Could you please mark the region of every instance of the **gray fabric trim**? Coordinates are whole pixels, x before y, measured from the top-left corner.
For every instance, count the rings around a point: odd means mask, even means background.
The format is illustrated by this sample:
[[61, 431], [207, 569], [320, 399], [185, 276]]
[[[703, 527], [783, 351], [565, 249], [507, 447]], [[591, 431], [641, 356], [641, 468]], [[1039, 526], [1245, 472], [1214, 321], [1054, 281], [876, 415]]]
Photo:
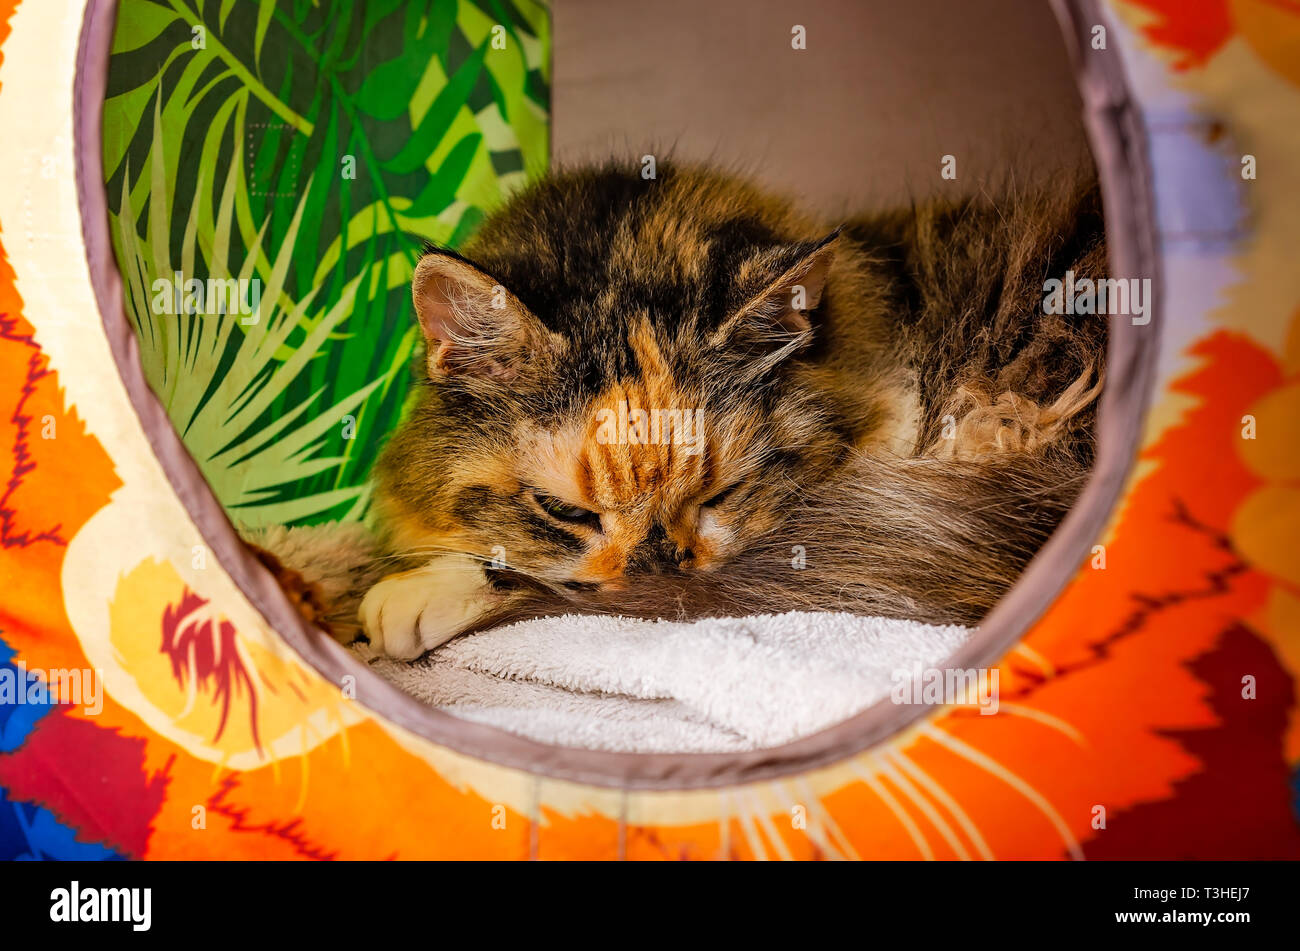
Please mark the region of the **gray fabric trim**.
[[[349, 675], [355, 678], [358, 701], [392, 722], [436, 744], [470, 756], [541, 775], [599, 786], [646, 790], [718, 787], [756, 781], [833, 764], [876, 744], [930, 711], [925, 705], [900, 706], [884, 701], [840, 724], [781, 747], [738, 754], [623, 754], [549, 746], [428, 708], [377, 675], [323, 633], [303, 621], [274, 580], [244, 546], [144, 378], [136, 339], [124, 310], [122, 284], [111, 245], [102, 163], [102, 116], [117, 0], [89, 0], [83, 22], [74, 87], [76, 177], [90, 277], [119, 375], [161, 467], [215, 557], [271, 627], [315, 670], [336, 684]], [[1092, 51], [1088, 45], [1090, 25], [1109, 22], [1094, 0], [1053, 0], [1079, 79], [1087, 126], [1103, 186], [1112, 273], [1153, 279], [1152, 323], [1136, 328], [1125, 318], [1112, 321], [1107, 384], [1099, 408], [1097, 465], [1077, 505], [982, 626], [979, 634], [950, 661], [956, 667], [992, 665], [1021, 637], [1078, 571], [1121, 495], [1136, 454], [1153, 380], [1164, 310], [1151, 177], [1140, 110], [1129, 94], [1118, 50]]]

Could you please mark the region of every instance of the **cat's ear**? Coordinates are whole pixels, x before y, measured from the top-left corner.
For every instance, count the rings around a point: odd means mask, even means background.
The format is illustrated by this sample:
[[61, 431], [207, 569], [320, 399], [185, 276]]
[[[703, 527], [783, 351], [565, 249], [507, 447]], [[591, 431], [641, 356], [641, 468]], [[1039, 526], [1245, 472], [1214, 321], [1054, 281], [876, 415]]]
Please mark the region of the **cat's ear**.
[[515, 378], [523, 367], [555, 350], [561, 343], [559, 336], [546, 328], [513, 294], [478, 267], [454, 254], [435, 251], [425, 254], [417, 264], [412, 283], [413, 304], [427, 345], [428, 373], [431, 379], [455, 375], [506, 382]]
[[767, 252], [752, 262], [749, 269], [758, 279], [750, 278], [740, 306], [726, 319], [713, 335], [718, 345], [746, 348], [761, 356], [761, 369], [774, 366], [811, 341], [813, 329], [809, 315], [820, 305], [840, 234], [837, 229], [824, 238]]

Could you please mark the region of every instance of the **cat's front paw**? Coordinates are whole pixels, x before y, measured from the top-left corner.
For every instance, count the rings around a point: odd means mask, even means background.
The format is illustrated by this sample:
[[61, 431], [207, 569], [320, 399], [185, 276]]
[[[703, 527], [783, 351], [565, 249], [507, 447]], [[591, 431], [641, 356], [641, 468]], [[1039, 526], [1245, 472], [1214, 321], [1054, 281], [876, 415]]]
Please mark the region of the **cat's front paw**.
[[479, 563], [468, 557], [451, 555], [437, 558], [420, 568], [387, 576], [374, 585], [364, 596], [359, 611], [360, 620], [374, 650], [396, 659], [411, 660], [462, 632], [487, 612], [491, 592]]

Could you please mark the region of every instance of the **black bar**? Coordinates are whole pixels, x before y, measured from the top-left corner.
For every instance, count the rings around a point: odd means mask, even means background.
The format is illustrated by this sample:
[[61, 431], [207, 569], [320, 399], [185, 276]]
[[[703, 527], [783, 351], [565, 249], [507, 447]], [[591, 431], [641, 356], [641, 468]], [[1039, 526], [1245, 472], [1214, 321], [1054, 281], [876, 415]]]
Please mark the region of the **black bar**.
[[[11, 863], [0, 867], [0, 920], [9, 934], [120, 935], [129, 941], [148, 935], [185, 937], [248, 928], [247, 935], [376, 939], [407, 932], [413, 941], [434, 942], [467, 932], [490, 941], [533, 928], [537, 939], [659, 934], [666, 941], [713, 931], [730, 938], [749, 933], [770, 937], [776, 930], [804, 932], [810, 941], [892, 942], [910, 932], [909, 943], [941, 943], [1073, 935], [1209, 936], [1229, 940], [1253, 931], [1278, 935], [1293, 930], [1297, 874], [1295, 863], [1238, 862], [1066, 863], [870, 863], [805, 867], [771, 864], [554, 864], [542, 870], [537, 863]], [[69, 916], [74, 881], [80, 906], [77, 917], [118, 904], [119, 922], [52, 920]], [[148, 929], [143, 928], [144, 891], [103, 893], [101, 889], [148, 889]]]

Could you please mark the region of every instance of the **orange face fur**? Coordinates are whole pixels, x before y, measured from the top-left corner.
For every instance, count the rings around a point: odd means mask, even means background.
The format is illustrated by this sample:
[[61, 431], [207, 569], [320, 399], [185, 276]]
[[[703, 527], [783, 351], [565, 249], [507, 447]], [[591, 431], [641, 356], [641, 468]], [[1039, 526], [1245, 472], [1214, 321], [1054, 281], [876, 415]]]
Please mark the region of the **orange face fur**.
[[[761, 520], [758, 510], [737, 505], [747, 493], [742, 485], [755, 468], [746, 462], [744, 450], [755, 444], [746, 438], [743, 414], [713, 421], [700, 392], [677, 387], [662, 364], [647, 359], [643, 364], [657, 368], [642, 380], [616, 382], [592, 400], [583, 416], [556, 432], [526, 426], [521, 438], [520, 481], [536, 486], [544, 496], [599, 515], [599, 531], [591, 524], [584, 539], [589, 545], [572, 567], [572, 581], [616, 587], [627, 574], [661, 570], [708, 570], [725, 560], [740, 536], [737, 521], [743, 513]], [[656, 352], [653, 342], [642, 336], [637, 348], [648, 355]]]
[[[522, 463], [533, 470], [533, 481], [547, 497], [598, 514], [599, 528], [584, 525], [587, 547], [572, 566], [572, 580], [614, 586], [628, 573], [640, 569], [706, 569], [716, 562], [729, 536], [723, 518], [705, 505], [721, 488], [710, 469], [717, 455], [717, 446], [675, 444], [670, 437], [650, 444], [602, 440], [601, 432], [618, 431], [620, 419], [630, 440], [651, 434], [639, 432], [640, 410], [648, 415], [663, 406], [638, 399], [634, 388], [619, 386], [595, 401], [585, 430], [576, 425], [558, 433], [535, 433], [525, 441]], [[703, 415], [703, 409], [688, 409], [689, 413]]]
[[741, 408], [719, 407], [712, 413], [700, 389], [676, 386], [668, 376], [660, 374], [612, 384], [564, 423], [551, 427], [530, 419], [520, 420], [503, 452], [471, 451], [461, 455], [440, 485], [442, 501], [415, 511], [393, 494], [381, 496], [397, 549], [423, 553], [467, 552], [491, 563], [497, 552], [502, 567], [551, 584], [619, 590], [630, 578], [657, 573], [712, 570], [744, 547], [744, 541], [773, 524], [788, 490], [762, 482], [763, 467], [775, 448], [758, 415]]

